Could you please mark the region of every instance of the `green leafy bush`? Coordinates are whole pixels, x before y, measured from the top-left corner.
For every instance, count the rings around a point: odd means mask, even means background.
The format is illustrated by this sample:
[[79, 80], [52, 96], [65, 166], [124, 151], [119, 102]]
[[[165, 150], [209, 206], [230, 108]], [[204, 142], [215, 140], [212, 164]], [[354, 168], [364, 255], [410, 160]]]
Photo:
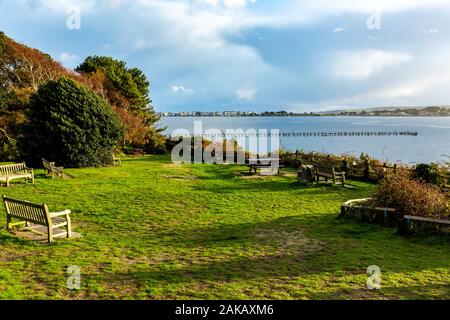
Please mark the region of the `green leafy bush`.
[[112, 151], [116, 144], [123, 139], [123, 126], [108, 104], [99, 96], [87, 88], [78, 84], [71, 80], [63, 78], [57, 81], [51, 81], [40, 87], [37, 93], [32, 96], [27, 116], [29, 121], [24, 128], [24, 136], [20, 144], [21, 152], [26, 161], [35, 166], [41, 163], [41, 158], [56, 162], [67, 167], [78, 167], [97, 166], [110, 163]]
[[377, 206], [395, 208], [402, 215], [409, 215], [441, 218], [449, 216], [448, 200], [438, 187], [434, 186], [423, 181], [412, 179], [407, 174], [389, 174], [379, 184], [376, 190], [372, 196], [372, 205]]

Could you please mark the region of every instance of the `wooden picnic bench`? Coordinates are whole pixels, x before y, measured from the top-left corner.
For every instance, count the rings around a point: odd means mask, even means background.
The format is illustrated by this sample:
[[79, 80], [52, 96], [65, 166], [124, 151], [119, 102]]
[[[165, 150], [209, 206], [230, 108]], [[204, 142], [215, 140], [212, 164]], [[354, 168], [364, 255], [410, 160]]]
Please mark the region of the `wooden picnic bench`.
[[328, 182], [329, 179], [332, 179], [334, 185], [337, 181], [341, 181], [342, 186], [344, 187], [345, 185], [345, 172], [337, 172], [333, 166], [328, 166], [317, 164], [314, 165], [316, 181], [318, 184], [320, 180], [320, 178], [324, 178]]
[[11, 181], [15, 179], [25, 179], [25, 181], [34, 182], [34, 173], [32, 168], [28, 168], [24, 162], [22, 163], [13, 164], [5, 165], [0, 165], [0, 183], [5, 182], [7, 187], [9, 187]]
[[[284, 165], [280, 164], [280, 160], [277, 158], [262, 158], [258, 157], [257, 159], [249, 159], [248, 162], [247, 166], [249, 167], [249, 173], [252, 173], [253, 170], [255, 174], [257, 174], [257, 170], [266, 169], [276, 169], [277, 174], [281, 173], [280, 172], [280, 169], [284, 167]], [[277, 166], [272, 166], [274, 161], [278, 162]]]
[[42, 158], [44, 168], [48, 173], [49, 175], [50, 173], [53, 179], [56, 176], [60, 176], [61, 178], [63, 177], [63, 173], [64, 167], [57, 167], [55, 164], [55, 162], [50, 162]]
[[[68, 210], [60, 212], [50, 213], [47, 204], [38, 204], [27, 201], [15, 199], [3, 196], [3, 200], [5, 205], [7, 216], [7, 231], [11, 230], [12, 227], [20, 225], [26, 225], [26, 229], [40, 234], [32, 224], [40, 225], [47, 227], [48, 243], [52, 242], [55, 237], [64, 237], [71, 238], [71, 221], [69, 215], [72, 211]], [[58, 229], [64, 227], [65, 231], [56, 234], [54, 233], [55, 229]], [[20, 221], [12, 223], [12, 219], [18, 220]]]

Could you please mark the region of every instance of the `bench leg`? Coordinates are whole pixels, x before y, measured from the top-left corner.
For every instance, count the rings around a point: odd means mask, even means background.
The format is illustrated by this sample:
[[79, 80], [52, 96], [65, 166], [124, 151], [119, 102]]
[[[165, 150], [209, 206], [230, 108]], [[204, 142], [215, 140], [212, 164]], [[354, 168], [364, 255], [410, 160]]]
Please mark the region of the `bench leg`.
[[71, 220], [69, 215], [66, 215], [66, 219], [67, 223], [66, 228], [67, 234], [67, 238], [71, 238], [72, 235], [71, 230]]
[[48, 243], [52, 243], [53, 241], [53, 229], [51, 225], [47, 227], [48, 231]]
[[7, 215], [7, 231], [10, 231], [11, 229], [11, 225], [10, 227], [11, 221], [12, 220], [10, 215]]
[[10, 182], [8, 178], [6, 178], [6, 187], [9, 187], [10, 186]]

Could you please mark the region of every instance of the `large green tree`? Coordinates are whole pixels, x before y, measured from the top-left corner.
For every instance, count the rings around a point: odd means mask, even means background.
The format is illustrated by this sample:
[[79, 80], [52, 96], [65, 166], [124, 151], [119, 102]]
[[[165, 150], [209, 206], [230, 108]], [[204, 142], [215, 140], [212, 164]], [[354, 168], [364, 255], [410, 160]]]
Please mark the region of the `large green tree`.
[[[151, 100], [149, 96], [149, 88], [150, 84], [145, 74], [140, 70], [136, 68], [128, 69], [125, 62], [114, 59], [112, 57], [98, 56], [90, 56], [80, 65], [76, 69], [77, 72], [86, 75], [91, 75], [100, 71], [104, 73], [107, 81], [106, 88], [109, 92], [108, 97], [111, 103], [118, 105], [122, 105], [124, 97], [128, 105], [124, 106], [133, 110], [144, 110], [150, 107]], [[122, 99], [111, 93], [121, 93]]]
[[160, 118], [156, 113], [152, 106], [149, 92], [150, 84], [146, 76], [143, 71], [137, 68], [128, 68], [125, 62], [114, 59], [110, 57], [100, 56], [90, 56], [75, 70], [86, 78], [94, 79], [103, 83], [102, 95], [112, 105], [125, 126], [125, 144], [137, 147], [145, 147], [147, 151], [154, 152], [163, 151], [165, 148], [165, 139], [160, 135], [161, 130], [156, 125]]
[[24, 136], [19, 145], [23, 156], [32, 166], [41, 163], [41, 158], [45, 158], [50, 161], [55, 161], [67, 167], [78, 167], [97, 166], [110, 163], [113, 149], [123, 138], [123, 128], [122, 124], [110, 106], [99, 96], [88, 88], [69, 79], [63, 78], [56, 81], [50, 81], [39, 88], [38, 92], [31, 97], [29, 109], [27, 113], [28, 121], [24, 127]]

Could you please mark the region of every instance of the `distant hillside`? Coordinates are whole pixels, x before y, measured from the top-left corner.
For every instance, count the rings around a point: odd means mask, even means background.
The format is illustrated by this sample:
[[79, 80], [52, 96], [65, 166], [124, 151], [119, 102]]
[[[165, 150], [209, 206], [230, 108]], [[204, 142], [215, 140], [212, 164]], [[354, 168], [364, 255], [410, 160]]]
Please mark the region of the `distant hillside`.
[[328, 111], [322, 111], [318, 113], [323, 114], [333, 114], [357, 112], [357, 113], [364, 112], [377, 112], [382, 111], [411, 110], [436, 110], [437, 108], [442, 109], [450, 109], [450, 105], [448, 106], [398, 106], [376, 107], [363, 108], [351, 109], [340, 109]]
[[320, 114], [324, 115], [325, 114], [341, 116], [405, 116], [411, 116], [434, 117], [450, 117], [450, 106], [430, 106], [428, 107], [389, 107], [371, 108], [363, 109], [341, 110], [321, 112]]

